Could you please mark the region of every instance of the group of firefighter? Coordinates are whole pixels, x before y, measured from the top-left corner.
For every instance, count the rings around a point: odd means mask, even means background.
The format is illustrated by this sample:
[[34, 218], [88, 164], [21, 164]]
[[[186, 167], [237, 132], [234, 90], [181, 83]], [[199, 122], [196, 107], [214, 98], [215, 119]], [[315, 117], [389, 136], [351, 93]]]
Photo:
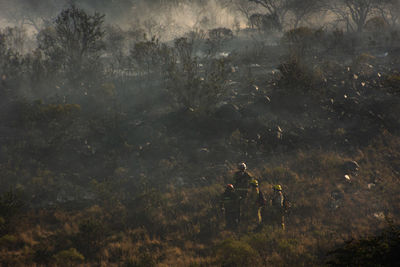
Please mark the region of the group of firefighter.
[[267, 217], [273, 226], [285, 229], [285, 216], [290, 206], [290, 204], [282, 190], [282, 186], [278, 184], [272, 186], [272, 192], [267, 198], [259, 188], [259, 184], [257, 180], [252, 177], [247, 171], [247, 167], [245, 163], [239, 163], [237, 171], [234, 176], [234, 180], [232, 184], [227, 184], [221, 200], [221, 210], [225, 216], [225, 224], [227, 229], [234, 231], [239, 229], [239, 226], [256, 226], [256, 229], [261, 229], [263, 221]]

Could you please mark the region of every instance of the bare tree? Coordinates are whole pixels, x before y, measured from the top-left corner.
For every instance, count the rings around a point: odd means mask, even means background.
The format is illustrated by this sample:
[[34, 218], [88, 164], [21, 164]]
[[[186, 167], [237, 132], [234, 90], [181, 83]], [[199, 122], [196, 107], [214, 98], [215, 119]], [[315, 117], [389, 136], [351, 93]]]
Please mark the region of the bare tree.
[[79, 83], [80, 79], [92, 70], [99, 66], [99, 58], [104, 46], [102, 39], [104, 35], [104, 31], [102, 27], [104, 15], [99, 14], [89, 15], [83, 10], [72, 5], [60, 13], [55, 20], [53, 26], [41, 31], [38, 36], [39, 47], [49, 59], [54, 67], [65, 73], [70, 82], [75, 83]]
[[400, 18], [400, 1], [398, 0], [383, 0], [381, 4], [376, 7], [380, 16], [384, 19], [386, 23], [392, 27], [396, 27], [398, 25]]
[[248, 21], [250, 20], [250, 16], [257, 10], [257, 8], [256, 4], [251, 2], [247, 0], [232, 0], [232, 9], [235, 11], [239, 12], [239, 14], [243, 15], [247, 20]]
[[291, 0], [248, 0], [251, 2], [257, 3], [265, 8], [275, 21], [275, 25], [276, 24], [279, 31], [283, 31], [287, 13], [289, 13]]
[[254, 29], [255, 28], [259, 30], [260, 31], [267, 31], [280, 30], [280, 26], [277, 22], [276, 17], [270, 14], [263, 14], [255, 13], [250, 16], [249, 21], [250, 27]]
[[318, 0], [291, 0], [289, 4], [289, 8], [294, 20], [293, 24], [293, 28], [297, 28], [299, 27], [301, 22], [308, 18], [311, 15], [321, 11], [324, 6], [324, 1]]
[[330, 8], [339, 18], [339, 19], [345, 23], [348, 31], [355, 32], [359, 32], [359, 33], [363, 31], [367, 20], [374, 10], [376, 6], [377, 0], [342, 0], [338, 1], [334, 1], [330, 4]]

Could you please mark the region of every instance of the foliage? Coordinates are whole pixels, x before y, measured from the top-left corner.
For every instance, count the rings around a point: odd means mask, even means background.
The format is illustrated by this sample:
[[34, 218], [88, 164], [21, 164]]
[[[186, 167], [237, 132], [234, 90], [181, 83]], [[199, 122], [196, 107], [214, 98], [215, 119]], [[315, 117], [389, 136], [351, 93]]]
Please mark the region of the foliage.
[[84, 256], [78, 252], [75, 248], [69, 248], [71, 249], [61, 251], [54, 255], [54, 258], [57, 264], [61, 266], [68, 266], [70, 265], [79, 263], [84, 261]]
[[[279, 81], [281, 84], [282, 92], [288, 94], [292, 93], [299, 94], [321, 95], [324, 93], [322, 88], [320, 85], [324, 79], [324, 75], [320, 68], [316, 66], [312, 67], [300, 56], [296, 54], [291, 54], [293, 55], [289, 55], [288, 59], [281, 64], [278, 68], [281, 72], [282, 76]], [[291, 87], [291, 90], [286, 89]]]
[[243, 242], [227, 239], [220, 244], [217, 253], [218, 262], [216, 263], [220, 266], [258, 266], [260, 263], [256, 251], [252, 249], [249, 245]]
[[20, 194], [16, 193], [13, 189], [9, 191], [5, 192], [0, 196], [0, 234], [10, 233], [15, 227], [15, 220], [16, 216], [20, 213], [24, 203], [21, 198]]
[[296, 28], [288, 31], [284, 33], [284, 34], [281, 41], [283, 44], [288, 45], [290, 50], [294, 51], [295, 53], [299, 55], [303, 55], [307, 52], [309, 52], [307, 50], [312, 48], [315, 43], [316, 39], [314, 33], [315, 32], [311, 29], [306, 27], [299, 27], [301, 28]]
[[383, 233], [367, 238], [347, 241], [344, 245], [330, 252], [330, 260], [327, 262], [329, 266], [353, 266], [357, 265], [362, 266], [392, 266], [392, 264], [400, 260], [398, 253], [400, 246], [400, 232], [397, 226], [392, 226], [384, 231]]
[[203, 62], [193, 55], [193, 43], [189, 40], [185, 38], [175, 39], [174, 54], [174, 59], [170, 60], [170, 64], [167, 70], [167, 89], [174, 102], [181, 107], [194, 110], [200, 113], [209, 113], [215, 110], [216, 106], [226, 95], [226, 84], [229, 72], [228, 63], [228, 59], [212, 59], [202, 63]]
[[[75, 237], [75, 244], [79, 251], [87, 258], [94, 258], [96, 255], [104, 245], [106, 230], [102, 223], [100, 221], [92, 219], [87, 219], [79, 224], [79, 231]], [[76, 252], [74, 258], [77, 258]], [[69, 252], [74, 252], [73, 250]]]

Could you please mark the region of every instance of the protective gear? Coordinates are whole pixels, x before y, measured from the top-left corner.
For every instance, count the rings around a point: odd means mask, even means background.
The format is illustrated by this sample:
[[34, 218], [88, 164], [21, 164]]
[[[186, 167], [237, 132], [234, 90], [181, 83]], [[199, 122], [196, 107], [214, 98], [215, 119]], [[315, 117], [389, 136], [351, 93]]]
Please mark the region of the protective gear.
[[239, 206], [238, 204], [239, 210], [239, 220], [242, 221], [242, 220], [246, 221], [247, 203], [246, 199], [247, 199], [250, 187], [250, 181], [252, 181], [252, 177], [246, 172], [246, 168], [247, 168], [245, 163], [240, 163], [238, 166], [239, 170], [235, 173], [234, 178], [234, 182], [233, 184], [236, 192], [239, 198]]
[[238, 169], [241, 171], [245, 171], [247, 168], [246, 164], [243, 162], [238, 164]]
[[275, 185], [274, 184], [273, 189], [278, 191], [282, 191], [282, 186], [278, 184], [279, 185]]
[[[249, 194], [245, 202], [244, 206], [246, 207], [243, 211], [243, 217], [245, 221], [246, 221], [248, 225], [253, 225], [255, 224], [260, 225], [262, 221], [262, 217], [261, 212], [266, 203], [266, 201], [263, 194], [259, 189], [257, 180], [253, 179], [251, 184], [252, 186], [249, 192]], [[255, 181], [256, 183], [253, 182]]]
[[254, 187], [258, 187], [258, 181], [256, 179], [252, 179], [250, 182], [250, 185]]
[[280, 225], [284, 231], [285, 229], [285, 214], [287, 210], [289, 203], [286, 199], [286, 196], [283, 194], [281, 185], [274, 185], [273, 188], [274, 189], [273, 194], [270, 199], [270, 203], [272, 207], [271, 206], [269, 217], [273, 220], [274, 224], [280, 224]]
[[241, 199], [245, 199], [247, 195], [249, 187], [250, 187], [250, 182], [253, 178], [246, 172], [246, 168], [247, 168], [245, 163], [240, 163], [238, 167], [239, 167], [239, 170], [235, 173], [234, 178], [234, 182], [233, 184]]
[[225, 220], [226, 228], [231, 230], [235, 230], [237, 228], [239, 221], [240, 210], [239, 209], [239, 197], [235, 191], [233, 185], [229, 183], [226, 187], [225, 191], [222, 196], [221, 201], [221, 210], [224, 214], [225, 216]]

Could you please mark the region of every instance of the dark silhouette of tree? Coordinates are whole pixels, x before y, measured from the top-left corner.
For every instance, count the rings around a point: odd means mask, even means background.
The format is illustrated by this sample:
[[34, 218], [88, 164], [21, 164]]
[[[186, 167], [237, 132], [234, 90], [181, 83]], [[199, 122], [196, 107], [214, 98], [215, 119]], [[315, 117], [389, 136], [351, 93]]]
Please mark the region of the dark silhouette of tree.
[[102, 27], [104, 20], [104, 15], [97, 13], [90, 15], [83, 10], [78, 8], [74, 5], [72, 5], [60, 13], [55, 20], [53, 25], [41, 31], [38, 37], [39, 47], [45, 54], [51, 62], [52, 67], [56, 68], [65, 74], [67, 79], [74, 85], [77, 85], [84, 77], [99, 65], [99, 58], [104, 47], [102, 40], [105, 33]]
[[288, 4], [291, 13], [294, 17], [293, 28], [295, 28], [299, 27], [301, 22], [308, 18], [311, 15], [321, 11], [324, 5], [323, 1], [319, 0], [293, 0]]
[[400, 18], [400, 1], [396, 0], [383, 0], [381, 5], [377, 5], [377, 9], [380, 16], [384, 19], [387, 24], [394, 28], [398, 25]]
[[270, 14], [271, 15], [275, 22], [279, 31], [283, 31], [286, 17], [287, 13], [288, 15], [291, 0], [249, 0], [250, 2], [254, 2], [262, 6], [267, 9], [269, 15]]
[[346, 24], [347, 31], [354, 32], [362, 32], [369, 17], [375, 9], [377, 1], [375, 0], [343, 0], [339, 1], [331, 1], [330, 6], [331, 11], [335, 13], [338, 17], [342, 21]]

